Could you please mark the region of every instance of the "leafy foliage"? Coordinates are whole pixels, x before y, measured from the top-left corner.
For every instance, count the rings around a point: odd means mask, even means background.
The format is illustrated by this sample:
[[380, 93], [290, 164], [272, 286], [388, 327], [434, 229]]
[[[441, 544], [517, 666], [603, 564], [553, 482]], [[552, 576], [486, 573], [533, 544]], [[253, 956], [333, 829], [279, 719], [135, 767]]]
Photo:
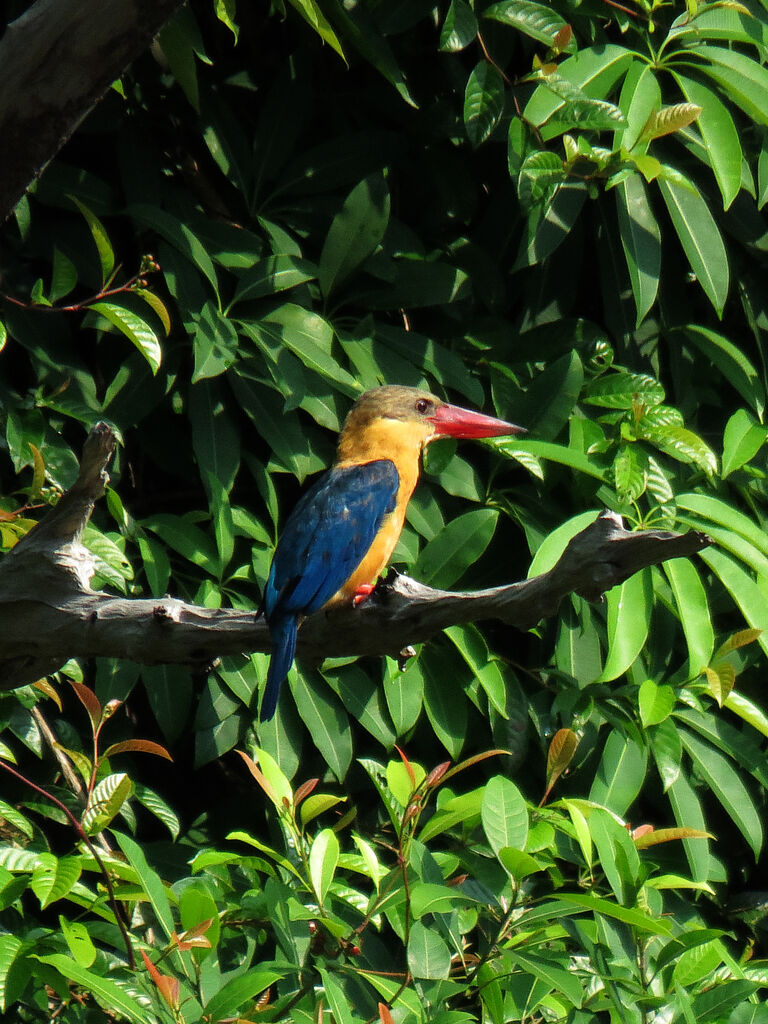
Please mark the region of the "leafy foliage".
[[421, 4], [296, 0], [269, 13], [227, 0], [198, 2], [179, 13], [52, 162], [3, 230], [0, 347], [0, 548], [7, 552], [72, 481], [85, 430], [106, 418], [123, 438], [104, 508], [86, 535], [102, 587], [256, 609], [280, 526], [308, 477], [325, 467], [350, 400], [380, 382], [421, 385], [527, 425], [531, 435], [459, 450], [446, 441], [431, 448], [394, 561], [435, 586], [485, 586], [544, 571], [603, 506], [637, 526], [705, 530], [714, 542], [695, 563], [674, 561], [631, 578], [596, 607], [575, 596], [554, 620], [523, 636], [456, 625], [406, 664], [337, 661], [293, 670], [274, 722], [256, 726], [265, 657], [226, 658], [205, 681], [176, 666], [142, 668], [115, 659], [66, 667], [52, 679], [0, 697], [2, 764], [16, 772], [0, 805], [0, 1014], [18, 1020], [308, 1020], [329, 1009], [337, 1022], [380, 1021], [763, 1021], [766, 969], [763, 828], [768, 788], [768, 720], [761, 688], [767, 643], [765, 201], [768, 196], [768, 16], [765, 5], [710, 2]]

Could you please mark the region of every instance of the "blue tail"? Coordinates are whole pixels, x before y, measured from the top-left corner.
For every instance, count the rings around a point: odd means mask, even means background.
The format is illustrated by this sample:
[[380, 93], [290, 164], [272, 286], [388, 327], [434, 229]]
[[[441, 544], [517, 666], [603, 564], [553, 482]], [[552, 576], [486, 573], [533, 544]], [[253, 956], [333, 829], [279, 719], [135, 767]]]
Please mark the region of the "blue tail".
[[272, 652], [264, 695], [259, 716], [261, 721], [269, 721], [274, 716], [279, 696], [281, 686], [292, 664], [295, 652], [298, 626], [297, 615], [274, 617], [269, 623], [272, 646]]

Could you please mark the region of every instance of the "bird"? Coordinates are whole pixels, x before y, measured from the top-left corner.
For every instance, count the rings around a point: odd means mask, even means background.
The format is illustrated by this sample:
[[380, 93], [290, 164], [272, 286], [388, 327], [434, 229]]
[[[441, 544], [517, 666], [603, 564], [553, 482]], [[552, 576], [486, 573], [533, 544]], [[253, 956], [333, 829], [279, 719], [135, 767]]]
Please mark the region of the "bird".
[[259, 718], [264, 723], [274, 716], [282, 684], [293, 662], [299, 626], [305, 617], [324, 608], [362, 601], [374, 590], [374, 582], [387, 564], [403, 528], [407, 506], [418, 481], [422, 453], [426, 445], [438, 438], [483, 438], [523, 433], [525, 429], [493, 417], [455, 406], [422, 389], [398, 385], [385, 385], [363, 393], [350, 409], [339, 434], [335, 459], [330, 469], [298, 500], [278, 540], [259, 611], [264, 613], [270, 631], [271, 655]]

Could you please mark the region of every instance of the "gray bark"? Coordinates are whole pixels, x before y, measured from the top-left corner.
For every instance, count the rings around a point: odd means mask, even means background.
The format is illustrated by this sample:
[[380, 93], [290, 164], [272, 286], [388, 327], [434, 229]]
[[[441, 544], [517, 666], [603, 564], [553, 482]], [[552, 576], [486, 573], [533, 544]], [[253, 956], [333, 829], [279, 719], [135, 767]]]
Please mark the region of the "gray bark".
[[[108, 481], [106, 469], [114, 447], [114, 436], [106, 424], [98, 424], [86, 440], [78, 480], [43, 520], [0, 561], [0, 690], [20, 686], [58, 669], [68, 658], [103, 656], [122, 658], [145, 664], [176, 663], [203, 669], [221, 655], [269, 650], [269, 632], [264, 620], [244, 611], [196, 607], [172, 598], [125, 599], [90, 589], [94, 562], [81, 542], [82, 533]], [[425, 641], [449, 625], [493, 618], [523, 630], [556, 613], [563, 598], [574, 592], [592, 601], [639, 570], [670, 558], [690, 556], [706, 547], [711, 540], [698, 530], [682, 534], [659, 530], [626, 531], [619, 515], [606, 511], [570, 542], [556, 565], [548, 572], [528, 580], [474, 592], [438, 591], [400, 574], [382, 584], [361, 605], [317, 613], [305, 621], [299, 632], [298, 657], [318, 662], [324, 657], [348, 655], [398, 655], [412, 644]]]
[[0, 178], [0, 224], [10, 214], [28, 186], [34, 181], [113, 82], [146, 49], [165, 22], [185, 0], [38, 0], [21, 16], [8, 26], [0, 41], [0, 134], [3, 156]]

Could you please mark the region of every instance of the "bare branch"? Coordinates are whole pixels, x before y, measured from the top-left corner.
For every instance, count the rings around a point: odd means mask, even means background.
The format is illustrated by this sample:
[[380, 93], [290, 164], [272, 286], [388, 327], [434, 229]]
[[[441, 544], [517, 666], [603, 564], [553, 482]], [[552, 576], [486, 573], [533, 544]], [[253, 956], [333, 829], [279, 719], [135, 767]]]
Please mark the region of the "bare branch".
[[[78, 480], [48, 515], [0, 562], [0, 689], [11, 689], [54, 671], [70, 657], [112, 656], [146, 664], [177, 663], [203, 668], [220, 656], [270, 649], [267, 625], [253, 613], [224, 609], [207, 609], [170, 598], [126, 599], [91, 590], [93, 561], [80, 539], [97, 500], [102, 496], [108, 479], [106, 469], [114, 447], [114, 435], [104, 423], [95, 426], [86, 442]], [[409, 645], [427, 640], [449, 625], [494, 618], [524, 630], [557, 612], [564, 597], [574, 592], [592, 601], [639, 570], [671, 558], [691, 556], [711, 543], [706, 535], [695, 530], [683, 535], [659, 530], [627, 532], [619, 515], [606, 511], [569, 543], [559, 561], [549, 572], [525, 581], [475, 592], [451, 592], [432, 589], [398, 573], [381, 584], [363, 604], [318, 613], [304, 622], [299, 634], [298, 657], [316, 661], [340, 655], [397, 655]]]

